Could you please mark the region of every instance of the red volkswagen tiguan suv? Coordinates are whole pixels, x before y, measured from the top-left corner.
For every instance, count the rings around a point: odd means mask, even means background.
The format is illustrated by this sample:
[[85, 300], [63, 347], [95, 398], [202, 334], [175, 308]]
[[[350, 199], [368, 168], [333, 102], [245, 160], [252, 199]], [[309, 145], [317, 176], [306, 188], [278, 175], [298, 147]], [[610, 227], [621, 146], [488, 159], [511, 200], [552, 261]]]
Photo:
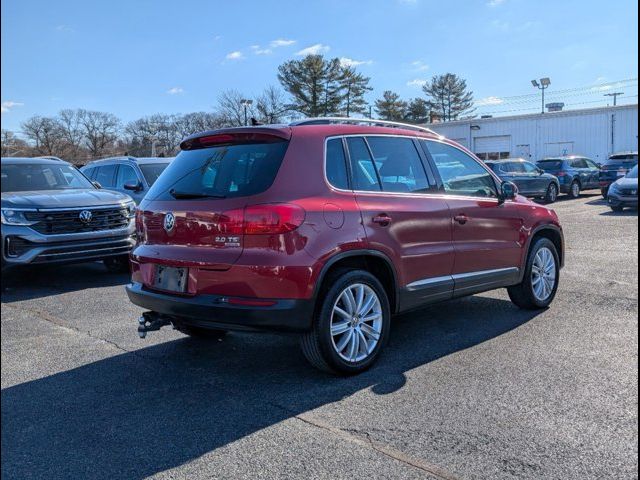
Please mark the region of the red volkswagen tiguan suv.
[[555, 212], [517, 195], [517, 187], [498, 178], [468, 150], [426, 129], [388, 122], [340, 119], [315, 119], [282, 126], [264, 126], [224, 129], [196, 134], [181, 142], [181, 152], [148, 192], [136, 215], [138, 243], [131, 255], [132, 281], [126, 288], [130, 301], [148, 310], [140, 320], [139, 335], [168, 324], [189, 335], [219, 337], [229, 330], [275, 330], [301, 333], [302, 350], [309, 361], [320, 369], [342, 374], [355, 374], [373, 365], [389, 336], [392, 316], [431, 303], [505, 287], [515, 305], [528, 309], [547, 308], [556, 294], [564, 253], [564, 238]]

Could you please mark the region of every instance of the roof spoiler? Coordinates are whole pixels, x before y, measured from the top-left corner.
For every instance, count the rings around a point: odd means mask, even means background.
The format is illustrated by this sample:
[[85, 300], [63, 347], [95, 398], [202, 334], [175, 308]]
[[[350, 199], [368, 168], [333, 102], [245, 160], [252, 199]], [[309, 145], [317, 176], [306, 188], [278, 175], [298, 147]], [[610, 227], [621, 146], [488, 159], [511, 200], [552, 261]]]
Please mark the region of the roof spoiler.
[[216, 146], [244, 143], [273, 143], [283, 141], [288, 141], [291, 137], [291, 129], [288, 127], [239, 127], [205, 131], [189, 136], [180, 143], [181, 150], [191, 150]]

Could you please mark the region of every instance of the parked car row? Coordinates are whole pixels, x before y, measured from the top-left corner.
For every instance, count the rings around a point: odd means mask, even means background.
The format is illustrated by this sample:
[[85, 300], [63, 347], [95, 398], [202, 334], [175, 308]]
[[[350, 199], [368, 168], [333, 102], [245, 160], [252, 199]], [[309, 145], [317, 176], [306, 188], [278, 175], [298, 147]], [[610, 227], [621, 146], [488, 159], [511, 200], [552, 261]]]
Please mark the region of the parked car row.
[[[512, 301], [521, 308], [537, 309], [549, 307], [556, 294], [565, 253], [563, 232], [555, 212], [526, 198], [538, 197], [552, 203], [561, 192], [577, 197], [583, 189], [600, 188], [600, 168], [587, 158], [575, 156], [545, 159], [535, 165], [518, 158], [484, 163], [465, 148], [424, 128], [390, 122], [325, 118], [295, 122], [289, 125], [234, 128], [198, 133], [184, 140], [176, 159], [143, 159], [120, 157], [92, 162], [80, 171], [58, 159], [2, 159], [2, 268], [23, 264], [99, 260], [118, 267], [130, 250], [131, 283], [125, 288], [131, 302], [145, 309], [137, 329], [141, 337], [168, 324], [188, 335], [219, 338], [230, 330], [273, 330], [299, 333], [304, 356], [316, 367], [336, 374], [360, 373], [375, 362], [388, 339], [392, 316], [436, 302], [505, 287]], [[626, 207], [634, 190], [626, 178], [609, 187], [609, 202], [613, 209]]]

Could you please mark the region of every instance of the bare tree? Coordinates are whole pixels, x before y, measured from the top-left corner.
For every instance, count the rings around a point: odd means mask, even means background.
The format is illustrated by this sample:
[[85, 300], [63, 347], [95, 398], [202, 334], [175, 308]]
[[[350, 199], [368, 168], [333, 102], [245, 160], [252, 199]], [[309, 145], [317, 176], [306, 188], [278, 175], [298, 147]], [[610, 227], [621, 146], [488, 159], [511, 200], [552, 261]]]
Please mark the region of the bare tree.
[[244, 100], [248, 98], [244, 96], [237, 90], [226, 90], [219, 95], [217, 105], [217, 113], [221, 118], [224, 126], [241, 126], [245, 125], [245, 107], [247, 114], [246, 113], [247, 118], [255, 116], [254, 108], [253, 104], [245, 106]]
[[263, 92], [257, 100], [256, 103], [257, 120], [261, 122], [261, 123], [270, 124], [282, 123], [287, 114], [290, 110], [283, 92], [275, 86], [268, 86]]
[[82, 110], [64, 109], [59, 112], [57, 119], [60, 124], [61, 130], [61, 134], [65, 144], [65, 158], [76, 159], [82, 156], [82, 147], [84, 139], [84, 128], [82, 122]]
[[2, 129], [0, 134], [1, 154], [2, 157], [13, 156], [20, 154], [25, 156], [29, 154], [29, 146], [24, 140], [20, 139], [11, 131], [6, 129]]
[[56, 118], [35, 116], [22, 123], [21, 127], [24, 136], [34, 144], [35, 153], [42, 155], [59, 155], [63, 144], [62, 131], [62, 127], [60, 123]]
[[178, 130], [182, 139], [192, 134], [208, 130], [219, 128], [223, 126], [224, 122], [222, 118], [216, 114], [207, 112], [193, 112], [181, 116], [177, 121]]
[[104, 112], [80, 110], [81, 122], [83, 129], [84, 141], [89, 153], [93, 157], [99, 157], [108, 152], [109, 147], [113, 147], [120, 131], [121, 122], [115, 115]]

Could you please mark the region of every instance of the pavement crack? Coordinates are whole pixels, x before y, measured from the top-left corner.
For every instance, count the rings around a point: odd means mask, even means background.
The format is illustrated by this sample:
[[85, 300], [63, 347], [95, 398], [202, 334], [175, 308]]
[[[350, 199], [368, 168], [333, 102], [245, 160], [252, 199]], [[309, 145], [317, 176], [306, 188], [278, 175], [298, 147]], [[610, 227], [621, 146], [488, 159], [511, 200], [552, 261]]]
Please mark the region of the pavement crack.
[[[369, 432], [352, 429], [342, 429], [331, 425], [308, 413], [300, 413], [290, 412], [293, 418], [303, 422], [308, 425], [321, 429], [345, 440], [375, 451], [378, 453], [411, 467], [415, 468], [434, 477], [444, 480], [458, 480], [456, 476], [431, 463], [412, 457], [393, 447], [376, 441], [372, 439]], [[271, 403], [274, 407], [289, 411], [281, 405]]]

